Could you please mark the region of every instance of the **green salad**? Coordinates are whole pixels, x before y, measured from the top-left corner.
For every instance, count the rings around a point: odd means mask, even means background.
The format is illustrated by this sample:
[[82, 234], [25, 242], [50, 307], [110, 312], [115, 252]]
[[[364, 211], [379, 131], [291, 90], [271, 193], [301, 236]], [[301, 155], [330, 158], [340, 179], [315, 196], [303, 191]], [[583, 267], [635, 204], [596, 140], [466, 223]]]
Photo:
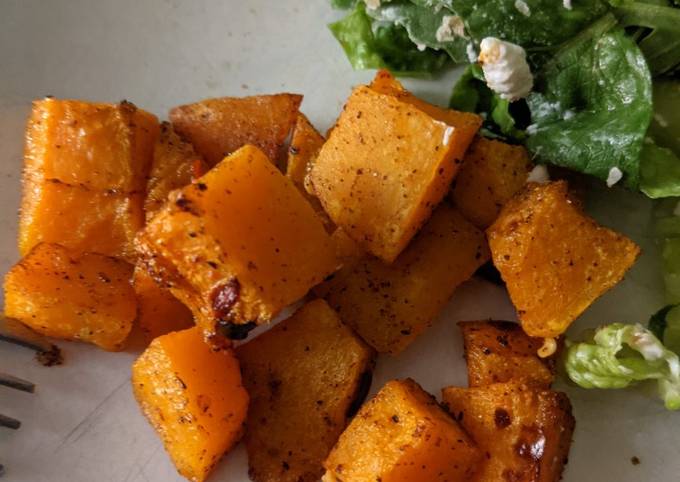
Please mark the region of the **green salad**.
[[641, 325], [609, 324], [577, 342], [568, 342], [565, 368], [571, 380], [585, 388], [621, 388], [642, 380], [656, 380], [667, 409], [680, 409], [680, 152], [680, 3], [676, 0], [485, 0], [330, 0], [333, 7], [347, 11], [345, 17], [329, 26], [355, 69], [388, 69], [397, 75], [430, 78], [453, 66], [465, 67], [451, 91], [450, 108], [481, 114], [484, 120], [483, 135], [526, 147], [535, 163], [564, 168], [597, 178], [609, 186], [620, 185], [656, 200], [654, 230], [661, 248], [667, 307], [652, 316], [647, 329]]

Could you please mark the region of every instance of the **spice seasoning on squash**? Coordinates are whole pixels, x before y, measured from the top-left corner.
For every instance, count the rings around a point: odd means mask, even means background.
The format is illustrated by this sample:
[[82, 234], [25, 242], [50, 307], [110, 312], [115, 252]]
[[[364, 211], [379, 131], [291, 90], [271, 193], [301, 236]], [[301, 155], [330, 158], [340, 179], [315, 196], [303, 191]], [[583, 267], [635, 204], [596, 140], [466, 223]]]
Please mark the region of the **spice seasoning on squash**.
[[640, 247], [624, 236], [599, 225], [582, 211], [569, 194], [566, 181], [560, 181], [544, 184], [529, 183], [527, 187], [506, 204], [494, 224], [486, 230], [494, 264], [500, 271], [525, 332], [533, 337], [556, 338], [597, 298], [620, 281], [639, 255]]
[[88, 342], [110, 351], [120, 350], [130, 331], [137, 314], [137, 303], [134, 291], [130, 283], [133, 267], [123, 261], [97, 254], [78, 254], [58, 245], [43, 243], [33, 248], [19, 263], [12, 267], [5, 277], [4, 285], [5, 299], [5, 314], [20, 321], [40, 334], [62, 339]]
[[135, 397], [142, 410], [163, 441], [165, 448], [180, 474], [190, 480], [200, 482], [205, 480], [223, 455], [237, 443], [243, 432], [249, 397], [242, 385], [239, 364], [231, 349], [214, 349], [205, 343], [200, 328], [194, 328], [168, 334], [155, 339], [132, 366], [132, 384]]

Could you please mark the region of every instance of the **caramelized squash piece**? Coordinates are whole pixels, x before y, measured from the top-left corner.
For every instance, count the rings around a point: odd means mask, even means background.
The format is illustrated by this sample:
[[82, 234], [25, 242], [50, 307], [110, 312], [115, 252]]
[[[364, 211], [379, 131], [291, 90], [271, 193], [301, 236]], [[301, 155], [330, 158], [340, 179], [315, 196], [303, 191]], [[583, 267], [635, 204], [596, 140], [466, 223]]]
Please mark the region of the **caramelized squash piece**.
[[192, 309], [197, 322], [209, 335], [217, 330], [232, 338], [243, 338], [256, 323], [268, 322], [285, 307], [301, 298], [315, 285], [336, 269], [337, 263], [333, 244], [319, 219], [293, 183], [277, 170], [262, 151], [251, 145], [237, 151], [194, 183], [172, 194], [169, 202], [138, 236], [138, 248], [143, 262], [155, 279], [163, 281], [182, 302]]
[[175, 107], [170, 112], [169, 116], [175, 131], [192, 143], [196, 150], [213, 167], [226, 156], [243, 146], [250, 144], [260, 148], [272, 162], [280, 165], [285, 158], [283, 147], [286, 139], [296, 121], [299, 106], [302, 100], [302, 95], [283, 93], [272, 95], [264, 95], [241, 98], [224, 97], [204, 100], [196, 103]]
[[397, 354], [405, 348], [430, 325], [461, 283], [470, 278], [478, 268], [490, 258], [484, 235], [453, 208], [443, 203], [405, 251], [391, 264], [387, 264], [376, 258], [365, 256], [354, 262], [346, 261], [345, 267], [336, 273], [327, 281], [315, 289], [315, 294], [326, 299], [331, 306], [337, 310], [344, 322], [355, 329], [360, 336], [381, 353]]
[[[413, 104], [388, 94], [382, 94], [366, 86], [359, 86], [350, 96], [337, 123], [313, 164], [310, 175], [313, 189], [332, 221], [368, 251], [387, 262], [393, 262], [416, 233], [445, 194], [458, 168], [461, 157], [480, 124], [469, 125], [449, 124], [430, 115]], [[469, 130], [469, 136], [461, 135]]]
[[166, 201], [170, 192], [185, 186], [191, 182], [197, 170], [196, 164], [200, 164], [198, 177], [202, 176], [207, 170], [200, 167], [203, 162], [190, 144], [182, 140], [173, 130], [169, 123], [163, 121], [161, 125], [160, 136], [154, 148], [151, 168], [147, 185], [147, 195], [144, 206], [147, 221], [153, 217]]
[[60, 244], [78, 253], [93, 252], [126, 259], [132, 261], [135, 256], [133, 243], [134, 237], [144, 224], [143, 204], [144, 200], [143, 194], [128, 194], [91, 190], [78, 186], [71, 186], [55, 180], [46, 180], [31, 176], [25, 176], [19, 226], [19, 251], [24, 256], [36, 245], [43, 242]]
[[497, 218], [502, 206], [524, 187], [529, 173], [533, 167], [527, 151], [523, 146], [511, 145], [500, 141], [478, 137], [471, 145], [464, 158], [462, 166], [455, 180], [451, 194], [452, 199], [462, 214], [481, 229], [486, 229]]
[[248, 395], [242, 385], [238, 362], [232, 350], [212, 348], [204, 343], [200, 328], [192, 328], [187, 330], [171, 333], [155, 339], [132, 366], [132, 384], [135, 397], [142, 411], [163, 441], [165, 448], [180, 474], [189, 480], [199, 482], [204, 481], [223, 455], [235, 445], [242, 435], [248, 404]]
[[140, 264], [135, 269], [133, 279], [133, 286], [138, 300], [138, 325], [148, 341], [171, 332], [187, 329], [193, 326], [193, 316], [190, 310], [171, 294], [168, 289], [158, 284]]
[[620, 281], [635, 261], [640, 251], [637, 245], [621, 234], [600, 226], [583, 212], [571, 199], [565, 181], [544, 184], [531, 183], [504, 206], [497, 220], [487, 231], [494, 264], [502, 275], [525, 332], [534, 337], [556, 338], [597, 298]]
[[38, 245], [7, 273], [4, 284], [5, 302], [5, 314], [20, 321], [40, 334], [57, 338], [93, 343], [106, 350], [115, 351], [121, 348], [130, 331], [137, 312], [137, 302], [130, 281], [133, 267], [123, 261], [96, 254], [78, 255], [59, 245], [43, 243]]
[[91, 190], [125, 192], [144, 192], [152, 158], [153, 148], [159, 130], [157, 118], [125, 101], [118, 104], [107, 104], [47, 98], [34, 102], [26, 133], [25, 160], [26, 170], [45, 179], [56, 180], [68, 185], [85, 187]]
[[546, 358], [541, 358], [536, 354], [543, 343], [542, 339], [532, 338], [525, 334], [520, 325], [512, 322], [496, 321], [459, 322], [463, 337], [468, 374], [468, 382], [471, 387], [482, 386], [513, 380], [526, 380], [547, 388], [551, 385], [554, 379], [555, 367], [557, 354]]
[[482, 458], [482, 453], [459, 425], [440, 408], [435, 399], [411, 379], [388, 382], [374, 398], [363, 406], [342, 435], [324, 464], [326, 472], [322, 480], [326, 482], [373, 482], [377, 481], [392, 482], [433, 481], [461, 482], [471, 480]]
[[565, 394], [517, 382], [511, 382], [473, 388], [463, 388], [451, 387], [443, 389], [443, 399], [452, 414], [486, 454], [476, 480], [480, 482], [558, 482], [568, 457], [575, 422], [571, 412], [571, 404]]
[[258, 482], [317, 482], [323, 473], [322, 463], [366, 395], [370, 385], [373, 362], [373, 351], [347, 327], [341, 323], [336, 313], [322, 300], [314, 300], [302, 307], [291, 317], [236, 350], [242, 367], [244, 383], [251, 397], [245, 441], [248, 454], [251, 479]]

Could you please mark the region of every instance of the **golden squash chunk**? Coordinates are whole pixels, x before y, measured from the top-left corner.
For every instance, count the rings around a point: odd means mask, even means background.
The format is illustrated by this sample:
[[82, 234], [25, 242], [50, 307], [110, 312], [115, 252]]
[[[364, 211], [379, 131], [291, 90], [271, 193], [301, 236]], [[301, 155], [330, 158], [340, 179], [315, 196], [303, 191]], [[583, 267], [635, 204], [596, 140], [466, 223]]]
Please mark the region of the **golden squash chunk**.
[[566, 182], [561, 181], [545, 184], [531, 184], [505, 205], [495, 223], [486, 231], [494, 264], [501, 274], [525, 331], [530, 336], [552, 338], [559, 336], [593, 301], [621, 280], [638, 256], [640, 248], [625, 236], [600, 226], [586, 214], [570, 199]]
[[523, 146], [512, 145], [499, 141], [478, 137], [471, 145], [465, 157], [461, 168], [454, 182], [452, 193], [452, 199], [462, 214], [481, 229], [486, 229], [497, 217], [503, 205], [524, 187], [529, 173], [533, 167], [526, 150]]
[[158, 121], [156, 117], [125, 101], [118, 104], [108, 104], [46, 98], [34, 102], [26, 133], [25, 168], [44, 179], [54, 179], [66, 184], [101, 191], [144, 192], [153, 153], [153, 146], [158, 136]]
[[471, 480], [482, 458], [482, 453], [459, 425], [440, 408], [435, 399], [411, 379], [388, 382], [374, 398], [363, 406], [342, 435], [325, 462], [326, 472], [322, 480], [326, 482], [373, 482], [377, 481], [392, 482], [433, 481], [461, 482]]
[[355, 329], [360, 336], [381, 353], [397, 354], [405, 348], [430, 325], [461, 283], [471, 277], [477, 269], [490, 258], [484, 235], [453, 208], [446, 204], [442, 204], [405, 251], [391, 265], [368, 255], [354, 262], [347, 262], [345, 267], [336, 273], [327, 281], [314, 290], [317, 295], [326, 299], [331, 306], [337, 310], [344, 322]]
[[38, 245], [7, 273], [4, 283], [5, 303], [5, 314], [22, 322], [40, 334], [63, 339], [92, 343], [106, 350], [115, 351], [121, 348], [130, 331], [137, 312], [137, 302], [130, 281], [132, 274], [132, 266], [123, 261], [96, 254], [78, 255], [59, 245], [42, 243]]
[[220, 162], [223, 158], [245, 145], [250, 144], [258, 147], [274, 162], [280, 165], [285, 156], [283, 148], [286, 139], [296, 121], [299, 106], [302, 100], [301, 95], [283, 93], [272, 95], [264, 95], [241, 98], [224, 97], [204, 100], [196, 103], [175, 107], [170, 112], [169, 116], [175, 131], [192, 143], [196, 150], [212, 166]]
[[205, 172], [199, 171], [198, 176], [195, 176], [197, 168], [196, 163], [200, 165], [203, 161], [190, 144], [182, 140], [173, 130], [169, 123], [163, 121], [161, 125], [160, 136], [154, 148], [153, 159], [147, 185], [147, 196], [145, 201], [144, 208], [147, 220], [151, 219], [167, 200], [169, 193], [190, 183], [194, 177], [200, 177]]
[[532, 338], [525, 334], [520, 325], [512, 322], [496, 321], [459, 322], [463, 337], [468, 374], [468, 382], [471, 387], [482, 386], [513, 380], [527, 380], [548, 388], [553, 382], [555, 369], [556, 355], [542, 359], [536, 354], [543, 343], [543, 339]]
[[155, 279], [165, 282], [176, 296], [194, 312], [197, 321], [209, 335], [217, 329], [232, 338], [243, 338], [255, 324], [269, 321], [288, 305], [298, 300], [336, 268], [337, 263], [334, 246], [322, 223], [294, 184], [275, 168], [262, 151], [252, 146], [244, 146], [194, 183], [172, 194], [169, 202], [150, 222], [137, 239], [142, 261]]
[[169, 290], [155, 282], [144, 268], [139, 265], [135, 269], [133, 279], [133, 286], [138, 300], [138, 315], [137, 322], [148, 341], [165, 334], [193, 327], [193, 316], [190, 310], [171, 294]]
[[449, 410], [487, 456], [483, 460], [476, 480], [486, 482], [558, 482], [567, 460], [575, 422], [571, 412], [571, 404], [565, 394], [522, 383], [511, 382], [473, 388], [450, 387], [443, 389], [443, 399]]
[[323, 473], [323, 462], [348, 422], [348, 418], [355, 413], [369, 389], [373, 364], [373, 351], [347, 327], [341, 323], [336, 313], [322, 300], [315, 300], [302, 307], [291, 317], [236, 350], [242, 368], [244, 383], [251, 398], [245, 440], [252, 480], [259, 482], [317, 482]]
[[97, 191], [78, 186], [71, 186], [55, 180], [46, 180], [27, 175], [24, 179], [23, 194], [19, 226], [19, 252], [25, 256], [33, 247], [42, 242], [57, 243], [79, 253], [93, 252], [132, 260], [135, 256], [133, 241], [138, 230], [142, 228], [144, 223], [143, 204], [144, 194], [126, 194], [107, 191]]
[[165, 447], [179, 473], [189, 480], [199, 482], [205, 480], [220, 458], [236, 444], [242, 435], [248, 404], [248, 395], [242, 384], [238, 361], [231, 349], [214, 349], [204, 343], [202, 333], [198, 327], [157, 337], [134, 363], [132, 370], [132, 384], [135, 397], [142, 411], [162, 439]]
[[457, 156], [461, 149], [466, 149], [474, 132], [467, 141], [456, 135], [459, 126], [448, 124], [429, 115], [412, 104], [391, 95], [381, 94], [366, 86], [360, 86], [354, 90], [329, 138], [320, 151], [311, 169], [310, 178], [314, 191], [331, 219], [369, 252], [388, 262], [393, 262], [429, 216], [446, 192], [460, 162]]

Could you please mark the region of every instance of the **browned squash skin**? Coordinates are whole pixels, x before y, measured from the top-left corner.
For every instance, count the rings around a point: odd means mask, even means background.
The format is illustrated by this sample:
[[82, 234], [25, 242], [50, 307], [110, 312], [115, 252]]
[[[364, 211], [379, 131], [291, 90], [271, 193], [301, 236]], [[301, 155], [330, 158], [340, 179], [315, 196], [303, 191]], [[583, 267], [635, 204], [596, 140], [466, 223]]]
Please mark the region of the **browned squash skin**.
[[5, 314], [22, 322], [37, 332], [52, 337], [92, 343], [106, 350], [113, 351], [121, 349], [130, 331], [137, 312], [137, 303], [134, 291], [130, 283], [133, 267], [121, 260], [96, 254], [79, 254], [55, 244], [42, 243], [33, 248], [21, 261], [11, 268], [5, 277], [4, 285], [5, 301]]
[[322, 480], [326, 482], [374, 482], [378, 480], [388, 482], [436, 481], [458, 482], [471, 481], [482, 459], [482, 453], [461, 427], [437, 404], [436, 400], [411, 379], [388, 382], [375, 397], [364, 405], [345, 431], [325, 462], [326, 473]]
[[486, 230], [494, 264], [501, 274], [526, 334], [535, 337], [556, 338], [597, 298], [620, 281], [639, 255], [640, 249], [634, 242], [622, 235], [599, 225], [584, 213], [569, 194], [566, 181], [559, 181], [546, 184], [529, 183], [527, 187], [506, 204], [494, 224]]
[[132, 385], [135, 397], [143, 412], [162, 440], [166, 450], [180, 474], [191, 481], [201, 482], [205, 480], [223, 455], [238, 442], [242, 434], [248, 406], [248, 395], [242, 385], [238, 362], [232, 350], [213, 348], [204, 343], [202, 331], [196, 327], [156, 338], [135, 362], [132, 369]]
[[305, 305], [289, 318], [236, 350], [243, 371], [244, 383], [251, 397], [245, 442], [248, 453], [250, 478], [258, 482], [317, 482], [323, 473], [323, 462], [369, 388], [374, 351], [340, 321], [336, 313], [322, 300], [314, 300]]
[[194, 146], [197, 152], [203, 156], [210, 166], [216, 165], [226, 156], [248, 144], [258, 147], [268, 156], [271, 161], [281, 166], [285, 160], [284, 143], [296, 120], [299, 106], [302, 101], [302, 95], [282, 93], [271, 95], [263, 95], [240, 98], [230, 97], [215, 98], [176, 107], [170, 111], [169, 117], [174, 129]]
[[275, 168], [262, 151], [253, 146], [244, 146], [194, 183], [171, 194], [169, 203], [152, 219], [137, 239], [138, 250], [145, 266], [155, 278], [171, 287], [172, 293], [193, 311], [197, 322], [209, 335], [219, 329], [231, 330], [236, 325], [268, 322], [287, 306], [303, 297], [309, 290], [338, 267], [333, 243], [314, 211], [291, 181]]

